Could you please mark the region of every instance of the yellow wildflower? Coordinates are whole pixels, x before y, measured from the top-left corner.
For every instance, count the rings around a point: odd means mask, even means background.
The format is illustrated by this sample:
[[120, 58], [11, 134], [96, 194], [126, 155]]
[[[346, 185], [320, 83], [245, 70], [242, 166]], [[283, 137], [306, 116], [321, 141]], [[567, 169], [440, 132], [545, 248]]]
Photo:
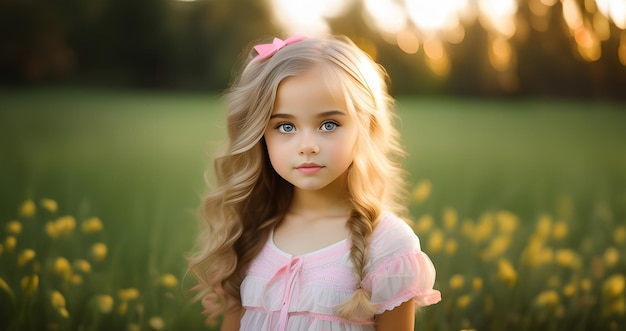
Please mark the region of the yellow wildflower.
[[103, 225], [101, 221], [98, 217], [91, 217], [83, 222], [82, 225], [82, 232], [87, 233], [95, 233], [100, 231], [103, 229]]
[[502, 234], [512, 234], [517, 228], [519, 223], [519, 219], [516, 215], [508, 211], [499, 211], [496, 215], [496, 219], [499, 229]]
[[460, 309], [464, 309], [468, 306], [471, 301], [471, 296], [467, 294], [460, 296], [457, 300], [457, 305]]
[[0, 278], [0, 289], [2, 289], [6, 292], [11, 296], [14, 297], [14, 294], [12, 290], [9, 285], [8, 285], [4, 279]]
[[430, 235], [428, 240], [427, 245], [429, 252], [436, 253], [442, 250], [444, 240], [444, 236], [442, 231], [438, 229], [435, 229]]
[[604, 263], [608, 268], [616, 266], [619, 261], [620, 257], [620, 255], [618, 249], [612, 246], [606, 249], [603, 256]]
[[482, 278], [478, 277], [474, 277], [472, 283], [472, 288], [476, 291], [480, 290], [483, 286], [483, 282]]
[[447, 240], [445, 246], [445, 250], [447, 255], [452, 255], [456, 253], [458, 245], [456, 240], [451, 238]]
[[53, 291], [51, 295], [51, 299], [52, 307], [56, 309], [64, 308], [66, 306], [66, 302], [64, 296], [58, 291]]
[[448, 207], [444, 210], [443, 217], [443, 223], [445, 228], [449, 230], [453, 230], [455, 228], [458, 221], [458, 216], [457, 212], [454, 208], [450, 207]]
[[457, 274], [455, 274], [450, 278], [449, 285], [451, 289], [459, 289], [463, 287], [464, 283], [464, 279], [463, 275]]
[[536, 305], [542, 307], [555, 307], [559, 304], [560, 300], [559, 294], [554, 290], [547, 290], [542, 292], [536, 297], [535, 302]]
[[422, 216], [417, 220], [415, 230], [418, 234], [424, 234], [426, 233], [432, 228], [433, 224], [433, 219], [431, 215], [427, 214]]
[[548, 214], [544, 214], [542, 215], [541, 215], [537, 223], [535, 232], [539, 237], [543, 238], [547, 238], [551, 232], [552, 228], [552, 222], [553, 224], [552, 217]]
[[563, 295], [566, 297], [571, 297], [576, 294], [577, 290], [577, 288], [576, 284], [572, 282], [565, 285], [563, 289]]
[[569, 230], [568, 227], [567, 223], [564, 221], [558, 221], [553, 224], [552, 233], [552, 237], [556, 240], [560, 240], [564, 239], [567, 235]]
[[54, 214], [55, 213], [56, 213], [58, 209], [58, 205], [56, 201], [51, 199], [43, 198], [45, 199], [41, 199], [40, 204], [41, 206], [49, 212]]
[[17, 243], [17, 239], [13, 236], [7, 236], [5, 239], [4, 248], [7, 252], [11, 252], [16, 247]]
[[74, 270], [77, 270], [83, 273], [89, 273], [91, 270], [91, 266], [89, 262], [83, 259], [78, 259], [73, 262], [73, 266]]
[[154, 317], [150, 317], [148, 323], [152, 329], [159, 330], [163, 329], [165, 325], [164, 319], [158, 316], [152, 316]]
[[159, 284], [164, 287], [166, 288], [170, 288], [170, 289], [174, 288], [178, 285], [178, 281], [176, 277], [169, 273], [165, 273], [167, 274], [163, 274], [160, 278]]
[[6, 228], [7, 233], [11, 234], [18, 235], [22, 232], [22, 224], [18, 221], [14, 220], [7, 223]]
[[465, 219], [461, 224], [461, 233], [466, 237], [472, 239], [474, 238], [474, 224], [472, 220], [470, 219]]
[[118, 296], [120, 299], [125, 301], [130, 300], [134, 300], [138, 298], [139, 296], [139, 291], [135, 288], [126, 288], [128, 289], [124, 289], [118, 290]]
[[495, 221], [492, 213], [483, 214], [474, 228], [473, 234], [473, 238], [472, 238], [475, 242], [480, 243], [485, 241], [491, 237], [495, 226]]
[[18, 267], [22, 267], [35, 258], [36, 254], [34, 250], [30, 249], [24, 249], [19, 255], [17, 261]]
[[626, 243], [626, 226], [622, 225], [621, 225], [617, 227], [616, 227], [613, 232], [613, 237], [615, 244], [619, 245], [624, 243], [625, 241]]
[[60, 234], [60, 230], [58, 226], [58, 223], [53, 221], [48, 221], [46, 224], [46, 232], [48, 236], [54, 239], [58, 238], [58, 237]]
[[500, 256], [508, 250], [511, 244], [512, 239], [510, 235], [500, 235], [492, 239], [488, 247], [483, 251], [482, 256], [483, 260], [491, 260], [495, 258]]
[[[625, 298], [622, 296], [615, 300], [612, 300], [606, 309], [605, 312], [606, 315], [616, 315], [620, 316], [624, 315], [625, 312], [626, 314], [626, 303]], [[614, 329], [617, 330], [617, 328]]]
[[511, 287], [516, 284], [517, 277], [517, 273], [510, 262], [505, 259], [500, 259], [498, 262], [498, 268], [497, 277], [506, 284]]
[[64, 257], [57, 257], [54, 262], [52, 269], [53, 273], [58, 274], [56, 275], [61, 275], [67, 278], [71, 275], [71, 269], [69, 261]]
[[33, 275], [27, 276], [22, 277], [21, 282], [21, 286], [25, 293], [29, 295], [36, 293], [39, 283], [39, 279], [38, 275], [34, 274]]
[[557, 264], [561, 266], [568, 267], [573, 268], [571, 269], [576, 269], [580, 268], [581, 264], [580, 259], [577, 254], [577, 253], [570, 249], [560, 249], [556, 251], [555, 258]]
[[418, 203], [420, 203], [424, 201], [430, 196], [432, 189], [432, 184], [430, 180], [421, 180], [412, 191], [414, 200]]
[[70, 283], [74, 285], [79, 285], [83, 283], [83, 278], [81, 275], [77, 274], [71, 274], [69, 278]]
[[103, 243], [96, 243], [92, 245], [91, 250], [91, 254], [95, 261], [101, 261], [105, 259], [107, 255], [108, 250], [106, 245]]
[[125, 315], [128, 309], [128, 302], [126, 301], [121, 301], [118, 307], [118, 313], [121, 315]]
[[56, 220], [57, 228], [60, 234], [67, 235], [71, 234], [74, 230], [76, 226], [76, 222], [74, 217], [69, 215], [67, 216], [63, 216]]
[[114, 301], [112, 297], [108, 295], [98, 295], [95, 297], [95, 301], [97, 309], [100, 313], [106, 314], [110, 313], [113, 307]]
[[21, 205], [19, 209], [19, 215], [26, 218], [32, 217], [35, 213], [36, 212], [36, 208], [35, 203], [31, 200], [25, 200]]
[[605, 280], [603, 286], [603, 293], [607, 298], [614, 299], [620, 297], [624, 292], [626, 285], [626, 277], [622, 274], [614, 274]]

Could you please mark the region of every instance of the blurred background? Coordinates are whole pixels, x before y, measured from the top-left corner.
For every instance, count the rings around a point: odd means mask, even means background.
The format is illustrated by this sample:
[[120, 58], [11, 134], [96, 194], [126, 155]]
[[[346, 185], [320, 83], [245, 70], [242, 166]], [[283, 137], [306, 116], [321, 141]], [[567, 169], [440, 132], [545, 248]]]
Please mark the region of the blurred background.
[[295, 34], [348, 36], [389, 71], [391, 94], [397, 99], [398, 123], [408, 155], [406, 160], [409, 207], [415, 230], [438, 270], [437, 286], [444, 301], [417, 313], [416, 330], [618, 330], [626, 328], [626, 129], [626, 0], [160, 0], [0, 0], [0, 330], [214, 330], [220, 324], [205, 325], [200, 305], [192, 300], [193, 276], [186, 274], [186, 254], [193, 249], [197, 228], [196, 212], [210, 180], [211, 159], [219, 149], [225, 132], [225, 108], [219, 98], [252, 45]]

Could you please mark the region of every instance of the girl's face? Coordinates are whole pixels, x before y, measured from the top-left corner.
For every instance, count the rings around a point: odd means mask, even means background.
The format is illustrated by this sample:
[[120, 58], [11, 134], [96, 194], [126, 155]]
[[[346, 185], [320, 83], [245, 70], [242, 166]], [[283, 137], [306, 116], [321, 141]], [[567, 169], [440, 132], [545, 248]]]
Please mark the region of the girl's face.
[[278, 87], [276, 99], [269, 123], [265, 130], [264, 135], [271, 163], [277, 173], [297, 189], [308, 190], [320, 190], [338, 181], [352, 163], [355, 143], [357, 138], [357, 130], [355, 121], [349, 113], [341, 92], [331, 94], [320, 71], [314, 68], [301, 75], [289, 77], [282, 81]]

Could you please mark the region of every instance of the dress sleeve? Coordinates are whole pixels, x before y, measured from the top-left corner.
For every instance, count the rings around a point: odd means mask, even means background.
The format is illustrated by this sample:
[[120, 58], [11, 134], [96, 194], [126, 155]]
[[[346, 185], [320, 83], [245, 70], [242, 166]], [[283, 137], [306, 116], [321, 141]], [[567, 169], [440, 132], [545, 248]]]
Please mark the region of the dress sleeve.
[[373, 260], [363, 284], [366, 289], [371, 291], [371, 301], [377, 308], [377, 315], [387, 310], [391, 310], [405, 302], [414, 299], [417, 308], [437, 303], [441, 300], [441, 293], [433, 288], [436, 274], [434, 266], [429, 257], [421, 251], [418, 238], [410, 227], [404, 223], [399, 226], [392, 226], [385, 229], [386, 233], [379, 237], [380, 241], [373, 246], [371, 252], [376, 255]]

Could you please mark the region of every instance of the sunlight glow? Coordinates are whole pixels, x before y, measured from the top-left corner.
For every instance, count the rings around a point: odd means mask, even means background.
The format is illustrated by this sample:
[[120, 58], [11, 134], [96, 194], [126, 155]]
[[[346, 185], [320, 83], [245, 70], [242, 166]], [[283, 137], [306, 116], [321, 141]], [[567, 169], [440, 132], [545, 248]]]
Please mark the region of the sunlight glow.
[[482, 26], [489, 30], [494, 30], [506, 37], [509, 38], [513, 36], [516, 30], [515, 17], [518, 7], [517, 0], [479, 0], [480, 17], [479, 18]]
[[274, 18], [278, 23], [286, 28], [291, 35], [296, 33], [313, 36], [314, 35], [325, 34], [331, 31], [326, 19], [336, 17], [341, 15], [347, 10], [350, 0], [271, 0], [272, 6], [279, 9], [274, 11]]
[[[402, 7], [392, 0], [364, 0], [367, 16], [372, 19], [376, 29], [386, 33], [395, 34], [401, 32], [405, 27], [407, 23], [407, 18]], [[366, 21], [370, 21], [367, 18]]]
[[436, 1], [428, 0], [404, 0], [411, 20], [417, 27], [427, 31], [434, 31], [452, 28], [460, 24], [459, 17], [459, 13], [463, 11], [468, 5], [467, 0], [440, 0]]

